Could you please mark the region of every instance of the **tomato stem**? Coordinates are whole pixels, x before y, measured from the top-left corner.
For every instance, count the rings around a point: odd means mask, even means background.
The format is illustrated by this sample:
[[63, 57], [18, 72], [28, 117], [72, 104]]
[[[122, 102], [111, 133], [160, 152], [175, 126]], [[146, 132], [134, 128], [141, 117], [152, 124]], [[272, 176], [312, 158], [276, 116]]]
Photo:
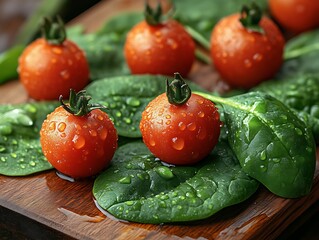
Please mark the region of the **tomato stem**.
[[187, 102], [191, 95], [191, 90], [179, 73], [174, 73], [174, 78], [172, 82], [170, 84], [167, 78], [166, 85], [166, 93], [169, 103], [173, 104], [174, 105], [181, 105]]
[[262, 13], [263, 14], [261, 9], [257, 4], [253, 3], [252, 3], [250, 7], [246, 5], [243, 6], [241, 12], [241, 17], [239, 20], [245, 28], [253, 32], [257, 32], [263, 34], [264, 34], [264, 30], [260, 27], [259, 23], [262, 17]]
[[144, 13], [145, 21], [150, 25], [155, 26], [163, 22], [172, 17], [172, 16], [175, 11], [175, 7], [173, 3], [171, 3], [171, 7], [167, 13], [165, 14], [163, 14], [163, 9], [159, 0], [156, 8], [153, 8], [149, 5], [147, 0], [145, 2], [145, 6]]
[[58, 15], [55, 22], [51, 19], [44, 17], [43, 20], [41, 28], [42, 34], [45, 39], [51, 44], [58, 45], [62, 44], [65, 41], [66, 37], [66, 32], [63, 21], [62, 20]]
[[63, 108], [68, 112], [76, 116], [84, 116], [91, 112], [92, 110], [97, 109], [106, 109], [106, 107], [100, 104], [89, 104], [90, 99], [91, 101], [91, 96], [86, 95], [86, 91], [84, 90], [80, 91], [77, 93], [72, 89], [70, 89], [69, 105], [65, 104], [63, 100], [63, 97], [64, 96], [60, 95], [59, 100]]

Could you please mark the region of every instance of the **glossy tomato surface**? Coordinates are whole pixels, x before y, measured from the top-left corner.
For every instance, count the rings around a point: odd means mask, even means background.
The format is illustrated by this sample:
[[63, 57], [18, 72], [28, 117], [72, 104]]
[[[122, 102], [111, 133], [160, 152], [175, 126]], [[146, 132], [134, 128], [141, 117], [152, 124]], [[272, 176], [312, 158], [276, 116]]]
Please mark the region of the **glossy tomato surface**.
[[195, 59], [195, 45], [191, 37], [185, 30], [183, 26], [174, 20], [171, 20], [167, 22], [153, 26], [144, 21], [138, 24], [128, 33], [124, 48], [124, 50], [126, 61], [130, 69], [133, 74], [160, 74], [172, 76], [176, 72], [178, 72], [185, 77], [189, 72]]
[[89, 83], [89, 67], [83, 51], [74, 43], [66, 39], [62, 44], [56, 45], [48, 43], [44, 38], [39, 38], [29, 45], [22, 54], [19, 59], [19, 68], [18, 68], [20, 80], [31, 98], [38, 100], [57, 100], [60, 95], [68, 96], [71, 88], [78, 91], [84, 88]]
[[168, 102], [165, 92], [149, 103], [142, 115], [142, 119], [140, 123], [140, 128], [144, 142], [153, 154], [165, 162], [178, 165], [186, 165], [195, 163], [201, 160], [210, 153], [213, 148], [217, 143], [220, 133], [220, 120], [218, 111], [214, 104], [210, 101], [196, 94], [192, 94], [190, 98], [185, 104], [177, 106], [173, 105]]
[[107, 167], [113, 156], [117, 147], [117, 134], [113, 122], [109, 119], [108, 115], [100, 110], [92, 110], [88, 115], [79, 117], [73, 115], [60, 106], [55, 111], [48, 115], [42, 126], [40, 133], [40, 139], [43, 152], [45, 156], [48, 160], [57, 170], [66, 175], [75, 178], [81, 178], [91, 176], [96, 174]]
[[313, 29], [319, 26], [319, 0], [269, 0], [269, 4], [271, 13], [274, 18], [278, 21], [280, 25], [286, 29], [295, 33], [299, 33]]
[[233, 87], [244, 88], [250, 88], [265, 80], [269, 79], [277, 73], [283, 62], [284, 39], [279, 29], [269, 18], [263, 16], [259, 24], [264, 31], [263, 33], [254, 32], [243, 27], [239, 19], [241, 14], [233, 14], [222, 19], [215, 27], [212, 32], [211, 39], [211, 57], [216, 69], [227, 83]]

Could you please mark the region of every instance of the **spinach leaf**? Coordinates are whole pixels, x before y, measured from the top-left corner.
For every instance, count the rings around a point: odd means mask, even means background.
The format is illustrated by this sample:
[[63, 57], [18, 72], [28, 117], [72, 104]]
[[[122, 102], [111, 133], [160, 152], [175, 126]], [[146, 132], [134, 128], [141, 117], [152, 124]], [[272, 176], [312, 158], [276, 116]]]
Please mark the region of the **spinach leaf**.
[[97, 35], [99, 35], [116, 34], [118, 37], [122, 42], [124, 44], [127, 32], [131, 30], [132, 27], [144, 19], [144, 16], [142, 11], [140, 12], [127, 12], [119, 14], [115, 16], [110, 19], [97, 31]]
[[95, 34], [80, 34], [76, 33], [69, 36], [69, 38], [75, 42], [86, 54], [90, 69], [90, 79], [95, 80], [110, 76], [120, 75], [124, 75], [129, 74], [129, 70], [126, 64], [123, 53], [123, 44], [116, 34], [111, 34], [99, 36]]
[[258, 187], [258, 183], [254, 180], [248, 177], [242, 170], [237, 159], [233, 156], [232, 152], [226, 144], [220, 143], [206, 161], [197, 165], [191, 166], [178, 167], [163, 165], [163, 163], [154, 157], [143, 143], [136, 142], [124, 145], [118, 149], [111, 163], [111, 166], [95, 180], [93, 188], [93, 193], [99, 205], [117, 218], [130, 221], [155, 224], [167, 222], [176, 222], [197, 220], [209, 217], [218, 211], [228, 206], [244, 201], [254, 193]]
[[309, 32], [305, 33], [293, 38], [286, 43], [285, 50], [285, 61], [282, 68], [280, 72], [276, 78], [280, 79], [284, 78], [288, 76], [293, 76], [299, 74], [314, 74], [319, 75], [318, 61], [319, 53], [319, 30]]
[[[88, 94], [92, 96], [92, 102], [98, 102], [108, 107], [107, 112], [114, 122], [116, 128], [120, 136], [129, 137], [141, 137], [139, 126], [141, 115], [148, 103], [157, 96], [165, 92], [166, 82], [166, 76], [156, 75], [134, 75], [130, 76], [120, 76], [102, 79], [91, 83], [86, 89]], [[195, 84], [188, 81], [188, 83], [192, 90], [205, 91]]]
[[272, 192], [282, 197], [293, 198], [306, 195], [310, 191], [314, 174], [316, 159], [314, 139], [304, 122], [288, 107], [278, 100], [268, 95], [257, 92], [253, 92], [236, 96], [226, 99], [210, 95], [198, 93], [223, 106], [224, 116], [226, 125], [228, 132], [228, 139], [229, 143], [245, 172], [262, 183]]
[[[232, 14], [236, 12], [240, 12], [243, 4], [250, 4], [253, 0], [205, 0], [197, 1], [196, 3], [192, 0], [174, 0], [176, 8], [176, 12], [175, 17], [178, 21], [185, 25], [189, 26], [196, 30], [207, 39], [210, 39], [210, 35], [213, 28], [218, 21], [222, 18], [228, 15]], [[266, 0], [259, 0], [258, 3], [262, 10], [266, 10], [268, 5]]]
[[90, 69], [90, 76], [91, 80], [98, 80], [107, 77], [123, 75], [128, 75], [130, 72], [125, 60], [123, 50], [126, 34], [135, 24], [143, 19], [143, 14], [141, 13], [130, 12], [123, 14], [117, 15], [106, 22], [98, 32], [89, 34], [84, 34], [78, 31], [68, 31], [68, 37], [79, 45], [79, 46], [86, 54]]
[[39, 131], [43, 121], [48, 113], [52, 112], [57, 105], [56, 103], [26, 103], [28, 104], [12, 105], [0, 105], [0, 174], [11, 176], [23, 176], [46, 170], [53, 168], [52, 167], [42, 154], [39, 138]]
[[288, 106], [297, 111], [297, 112], [301, 117], [305, 121], [312, 131], [316, 141], [319, 141], [319, 76], [302, 75], [291, 77], [287, 77], [284, 79], [267, 81], [256, 87], [251, 91], [260, 91], [268, 94], [276, 98]]
[[7, 81], [18, 77], [18, 71], [17, 73], [18, 63], [18, 59], [24, 48], [24, 46], [22, 45], [18, 45], [14, 47], [13, 47], [6, 51], [0, 54], [0, 70], [1, 68], [0, 75], [0, 84], [1, 84]]

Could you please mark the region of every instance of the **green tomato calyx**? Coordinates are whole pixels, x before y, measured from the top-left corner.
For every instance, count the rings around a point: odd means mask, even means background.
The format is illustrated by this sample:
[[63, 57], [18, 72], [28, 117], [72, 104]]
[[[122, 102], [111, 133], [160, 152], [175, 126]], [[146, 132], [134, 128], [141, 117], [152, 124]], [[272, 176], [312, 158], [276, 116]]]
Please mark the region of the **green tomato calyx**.
[[246, 5], [243, 6], [241, 12], [241, 16], [239, 20], [244, 27], [250, 31], [259, 33], [264, 34], [264, 30], [260, 27], [259, 23], [261, 19], [263, 14], [262, 11], [258, 5], [254, 3], [252, 3], [250, 7]]
[[174, 73], [174, 78], [172, 82], [170, 84], [167, 78], [166, 85], [166, 93], [169, 103], [175, 105], [181, 105], [187, 102], [188, 100], [191, 96], [191, 89], [183, 79], [179, 73]]
[[174, 12], [175, 8], [173, 3], [172, 2], [171, 7], [167, 13], [163, 14], [163, 9], [160, 2], [158, 0], [158, 3], [156, 7], [152, 8], [148, 3], [148, 1], [145, 1], [145, 5], [144, 14], [145, 20], [149, 25], [154, 26], [155, 26], [162, 23], [170, 18]]
[[89, 104], [90, 99], [91, 101], [91, 96], [86, 95], [86, 90], [82, 90], [77, 93], [72, 89], [70, 89], [69, 105], [68, 103], [68, 105], [64, 103], [62, 94], [61, 96], [60, 94], [59, 100], [63, 108], [68, 112], [76, 116], [84, 116], [91, 112], [92, 110], [97, 109], [106, 109], [106, 107], [100, 104]]
[[49, 43], [54, 45], [58, 45], [62, 44], [65, 40], [67, 36], [66, 37], [66, 32], [63, 21], [62, 20], [58, 15], [56, 18], [56, 22], [51, 19], [46, 17], [43, 18], [41, 27], [42, 35]]

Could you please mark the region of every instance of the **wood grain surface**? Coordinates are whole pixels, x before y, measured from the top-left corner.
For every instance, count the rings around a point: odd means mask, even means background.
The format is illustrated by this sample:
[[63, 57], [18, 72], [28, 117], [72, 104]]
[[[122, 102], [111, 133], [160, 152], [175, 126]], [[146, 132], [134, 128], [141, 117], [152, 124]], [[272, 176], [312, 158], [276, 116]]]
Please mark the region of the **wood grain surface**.
[[[10, 220], [9, 213], [13, 212], [17, 220], [22, 219], [21, 224], [28, 223], [27, 227], [19, 226], [26, 231], [33, 227], [33, 235], [42, 236], [45, 232], [47, 239], [67, 239], [71, 238], [84, 239], [189, 239], [274, 239], [278, 236], [295, 220], [299, 217], [311, 206], [319, 200], [319, 151], [317, 147], [317, 165], [313, 187], [311, 193], [303, 198], [293, 199], [286, 199], [275, 196], [266, 189], [262, 187], [248, 200], [240, 204], [224, 209], [210, 218], [201, 221], [179, 224], [167, 224], [161, 225], [141, 224], [118, 221], [110, 216], [105, 216], [95, 205], [92, 193], [93, 179], [71, 182], [63, 180], [57, 176], [54, 170], [32, 175], [27, 177], [10, 177], [0, 176], [0, 210], [2, 221]], [[142, 9], [143, 1], [115, 0], [102, 1], [102, 2], [75, 19], [69, 24], [82, 24], [88, 32], [97, 30], [107, 18], [122, 11]], [[190, 78], [208, 89], [213, 85], [218, 88], [223, 89], [228, 88], [218, 81], [218, 76], [210, 66], [203, 66], [197, 63], [190, 74]], [[12, 81], [0, 87], [0, 103], [18, 103], [29, 101], [28, 96], [18, 81]]]

